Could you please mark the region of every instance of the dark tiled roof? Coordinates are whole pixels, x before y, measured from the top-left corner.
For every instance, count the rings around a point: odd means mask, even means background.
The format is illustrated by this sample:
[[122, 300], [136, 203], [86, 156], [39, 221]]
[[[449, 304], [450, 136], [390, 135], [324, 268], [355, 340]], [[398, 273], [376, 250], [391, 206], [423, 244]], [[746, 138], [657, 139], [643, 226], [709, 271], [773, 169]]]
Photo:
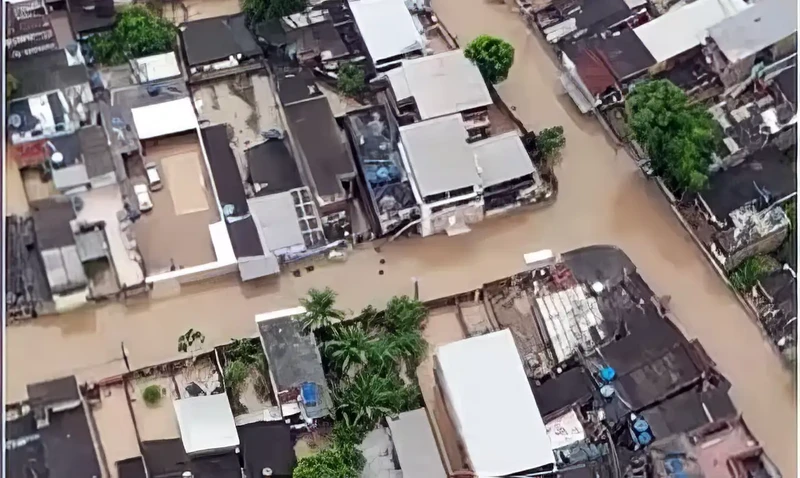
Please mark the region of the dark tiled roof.
[[143, 460], [141, 456], [115, 462], [115, 465], [117, 469], [117, 476], [120, 478], [146, 478], [146, 474]]
[[289, 477], [296, 461], [289, 425], [282, 422], [258, 422], [237, 427], [241, 443], [243, 458], [247, 476], [258, 477], [264, 468], [272, 469], [274, 476]]
[[68, 0], [67, 3], [70, 18], [70, 22], [74, 31], [78, 35], [106, 30], [113, 26], [116, 20], [116, 15], [113, 0]]
[[340, 179], [345, 176], [350, 177], [355, 174], [355, 166], [344, 144], [344, 140], [335, 121], [329, 102], [323, 95], [318, 97], [286, 106], [285, 111], [289, 126], [299, 148], [302, 152], [317, 194], [323, 197], [344, 194]]
[[242, 474], [238, 456], [235, 452], [230, 452], [220, 455], [202, 456], [191, 459], [191, 470], [193, 474], [193, 478], [241, 478]]
[[80, 144], [81, 152], [83, 156], [88, 176], [91, 178], [103, 175], [114, 171], [114, 165], [105, 130], [102, 126], [91, 126], [80, 129], [78, 133]]
[[736, 415], [736, 411], [726, 393], [722, 391], [718, 401], [727, 400], [728, 406], [723, 408], [717, 403], [710, 402], [706, 404], [708, 398], [716, 398], [706, 393], [702, 393], [696, 389], [692, 389], [667, 400], [652, 408], [641, 413], [651, 427], [656, 439], [665, 438], [671, 435], [689, 432], [706, 424], [710, 423], [706, 409], [713, 420], [732, 418]]
[[324, 386], [326, 383], [319, 353], [313, 334], [307, 334], [303, 333], [300, 321], [290, 317], [262, 321], [258, 323], [259, 331], [271, 371], [277, 388], [276, 393], [291, 389], [300, 385], [305, 382], [309, 382]]
[[[782, 198], [796, 190], [796, 165], [793, 160], [773, 146], [768, 146], [753, 153], [751, 157], [741, 164], [723, 171], [719, 171], [711, 176], [708, 186], [700, 195], [719, 221], [726, 221], [731, 212], [749, 203], [761, 200], [762, 196], [758, 190], [765, 191], [772, 196], [770, 202]], [[768, 206], [768, 202], [761, 202], [760, 207]]]
[[618, 81], [641, 72], [652, 66], [656, 63], [652, 55], [635, 33], [630, 29], [624, 29], [619, 34], [602, 39], [595, 39], [591, 43], [596, 52], [601, 55]]
[[549, 380], [538, 386], [532, 384], [533, 391], [540, 413], [544, 417], [576, 404], [581, 404], [590, 401], [592, 397], [593, 385], [583, 368], [573, 368], [554, 378]]
[[67, 411], [50, 414], [50, 422], [49, 426], [40, 431], [46, 449], [48, 463], [51, 471], [50, 478], [93, 478], [101, 476], [100, 469], [91, 435], [87, 418], [82, 406]]
[[169, 439], [145, 441], [141, 443], [143, 457], [151, 478], [157, 478], [179, 476], [185, 471], [189, 471], [190, 461], [185, 452], [181, 439]]
[[234, 216], [245, 215], [248, 211], [247, 200], [241, 175], [235, 158], [230, 148], [226, 125], [216, 125], [201, 129], [201, 133], [218, 196], [222, 205], [231, 205], [235, 206]]
[[224, 16], [187, 22], [181, 25], [181, 35], [183, 46], [189, 66], [194, 66], [206, 64], [226, 59], [241, 53], [245, 59], [261, 56], [262, 52], [252, 35], [247, 28], [244, 13], [231, 16]]
[[236, 221], [232, 223], [226, 223], [235, 255], [237, 258], [254, 257], [262, 256], [264, 252], [260, 237], [252, 216], [248, 216], [247, 218]]
[[75, 376], [70, 376], [62, 378], [28, 385], [27, 390], [28, 397], [32, 405], [38, 406], [70, 401], [79, 400], [80, 396], [77, 383]]
[[8, 60], [7, 65], [8, 70], [18, 81], [18, 87], [14, 94], [13, 98], [22, 98], [68, 87], [83, 84], [89, 81], [88, 71], [85, 65], [81, 64], [73, 66], [68, 65], [65, 50], [55, 50], [16, 60]]
[[75, 243], [70, 223], [76, 216], [71, 201], [65, 197], [56, 197], [37, 201], [31, 203], [31, 212], [34, 222], [37, 243], [42, 251], [54, 248], [64, 247]]
[[788, 102], [789, 101], [797, 109], [797, 87], [798, 83], [797, 72], [797, 66], [792, 66], [794, 67], [785, 70], [775, 77], [775, 81]]
[[314, 75], [310, 70], [304, 69], [289, 75], [283, 76], [279, 79], [277, 84], [279, 96], [282, 104], [286, 105], [318, 96], [322, 95], [315, 83]]
[[289, 152], [283, 140], [270, 140], [250, 148], [245, 151], [249, 169], [251, 183], [267, 184], [259, 191], [259, 195], [283, 192], [304, 186], [296, 162]]

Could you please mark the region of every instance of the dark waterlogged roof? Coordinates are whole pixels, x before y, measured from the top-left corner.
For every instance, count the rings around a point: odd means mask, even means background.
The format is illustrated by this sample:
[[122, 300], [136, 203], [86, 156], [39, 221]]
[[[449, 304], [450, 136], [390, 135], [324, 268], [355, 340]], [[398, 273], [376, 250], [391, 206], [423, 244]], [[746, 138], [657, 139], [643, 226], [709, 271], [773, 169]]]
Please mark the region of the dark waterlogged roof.
[[72, 245], [75, 241], [70, 224], [70, 221], [76, 218], [71, 201], [65, 197], [56, 197], [36, 201], [31, 203], [31, 212], [34, 222], [37, 243], [42, 251]]
[[592, 399], [593, 389], [591, 381], [582, 368], [573, 368], [554, 378], [549, 380], [538, 386], [532, 383], [532, 388], [540, 413], [544, 417], [570, 406], [587, 402]]
[[773, 146], [768, 146], [753, 153], [751, 157], [742, 163], [726, 170], [717, 172], [710, 177], [708, 187], [700, 193], [704, 200], [719, 221], [725, 221], [731, 212], [747, 204], [760, 200], [762, 196], [759, 190], [770, 194], [773, 200], [781, 199], [796, 190], [796, 165], [793, 160]]
[[181, 25], [181, 38], [186, 55], [187, 63], [191, 66], [201, 65], [226, 59], [231, 56], [242, 54], [244, 58], [250, 58], [262, 55], [261, 51], [247, 27], [244, 13], [231, 16], [223, 16], [187, 22]]
[[66, 50], [53, 50], [17, 60], [8, 60], [7, 65], [8, 70], [18, 81], [18, 86], [14, 93], [14, 98], [23, 98], [29, 96], [48, 92], [82, 84], [89, 82], [88, 70], [84, 64], [69, 66]]
[[258, 477], [264, 468], [270, 468], [275, 476], [289, 476], [296, 461], [290, 429], [288, 424], [281, 422], [258, 422], [237, 427], [247, 476]]
[[270, 140], [250, 148], [245, 151], [251, 182], [267, 185], [258, 192], [259, 195], [283, 192], [304, 186], [296, 163], [283, 140]]

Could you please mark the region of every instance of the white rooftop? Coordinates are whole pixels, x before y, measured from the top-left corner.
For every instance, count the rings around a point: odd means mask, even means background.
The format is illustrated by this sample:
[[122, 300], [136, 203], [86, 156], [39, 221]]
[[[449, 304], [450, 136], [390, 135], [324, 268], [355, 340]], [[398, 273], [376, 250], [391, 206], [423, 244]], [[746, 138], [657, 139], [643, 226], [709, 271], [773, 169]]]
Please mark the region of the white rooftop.
[[234, 449], [239, 445], [239, 439], [232, 411], [226, 393], [187, 398], [173, 401], [181, 437], [186, 453], [190, 454], [209, 452], [222, 452]]
[[389, 58], [424, 49], [424, 41], [413, 21], [410, 13], [403, 0], [349, 0], [349, 6], [368, 51], [374, 63], [377, 64]]
[[187, 97], [143, 107], [133, 108], [131, 111], [139, 139], [149, 139], [187, 131], [197, 128], [197, 117], [190, 98]]
[[423, 120], [447, 115], [492, 104], [492, 100], [485, 83], [477, 67], [465, 57], [461, 49], [434, 55], [403, 61], [401, 67], [390, 71], [389, 78], [398, 101], [412, 96]]
[[723, 53], [729, 62], [735, 62], [748, 57], [772, 45], [796, 32], [797, 28], [798, 0], [760, 0], [751, 7], [713, 26], [709, 31], [709, 35]]
[[255, 323], [281, 318], [294, 316], [298, 316], [302, 315], [306, 313], [306, 309], [302, 306], [270, 312], [255, 315]]
[[134, 71], [140, 83], [143, 83], [176, 77], [182, 75], [174, 52], [168, 52], [135, 59], [133, 60], [134, 66]]
[[524, 147], [520, 137], [516, 132], [512, 131], [476, 142], [471, 145], [474, 152], [483, 182], [484, 188], [500, 184], [507, 181], [533, 174], [535, 170], [532, 161]]
[[449, 403], [450, 414], [459, 433], [473, 469], [478, 476], [504, 476], [527, 470], [554, 465], [554, 456], [551, 449], [551, 444], [510, 331], [508, 329], [455, 342], [439, 347], [436, 352], [439, 372], [444, 394]]
[[425, 408], [415, 410], [402, 413], [395, 418], [387, 417], [387, 422], [403, 476], [433, 478], [448, 478], [431, 428], [431, 424]]
[[472, 186], [479, 186], [481, 181], [477, 171], [474, 153], [467, 141], [467, 133], [460, 114], [453, 115], [403, 126], [399, 130], [403, 147], [421, 196], [427, 196]]
[[291, 192], [283, 192], [249, 199], [248, 206], [258, 229], [264, 248], [274, 253], [297, 252], [305, 250], [305, 245]]
[[750, 6], [742, 0], [698, 0], [687, 5], [675, 6], [665, 14], [646, 23], [633, 30], [658, 63], [665, 61], [698, 46], [707, 35], [708, 29], [725, 19], [733, 16]]

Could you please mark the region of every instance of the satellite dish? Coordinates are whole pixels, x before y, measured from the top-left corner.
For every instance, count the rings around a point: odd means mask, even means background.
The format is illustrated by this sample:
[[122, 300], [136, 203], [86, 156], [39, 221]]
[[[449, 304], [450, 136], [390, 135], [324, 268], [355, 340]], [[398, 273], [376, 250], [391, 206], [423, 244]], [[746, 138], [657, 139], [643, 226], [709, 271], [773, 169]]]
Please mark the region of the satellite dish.
[[62, 164], [64, 160], [63, 154], [59, 152], [54, 152], [51, 157], [51, 161], [56, 164]]
[[15, 113], [8, 116], [8, 123], [10, 127], [14, 128], [18, 128], [22, 126], [22, 119], [20, 115]]

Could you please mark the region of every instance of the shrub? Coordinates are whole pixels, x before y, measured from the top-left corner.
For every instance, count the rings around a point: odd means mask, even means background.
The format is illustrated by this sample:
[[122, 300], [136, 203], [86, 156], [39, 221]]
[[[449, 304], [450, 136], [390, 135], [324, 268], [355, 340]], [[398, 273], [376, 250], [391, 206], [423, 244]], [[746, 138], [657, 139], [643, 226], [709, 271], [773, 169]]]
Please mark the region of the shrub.
[[365, 464], [365, 459], [359, 450], [352, 444], [335, 443], [334, 445], [317, 454], [300, 459], [292, 474], [293, 478], [359, 478]]
[[544, 160], [551, 164], [559, 158], [562, 150], [566, 143], [564, 135], [563, 127], [559, 126], [542, 129], [536, 137], [536, 145]]
[[731, 283], [736, 290], [740, 292], [748, 292], [758, 283], [760, 279], [778, 267], [775, 260], [767, 256], [755, 256], [747, 259], [740, 264], [730, 275], [730, 279]]
[[366, 87], [364, 70], [359, 66], [352, 63], [345, 63], [339, 68], [338, 73], [337, 87], [341, 93], [347, 96], [355, 97], [364, 92]]
[[157, 405], [160, 401], [162, 397], [162, 391], [160, 386], [155, 384], [149, 386], [144, 389], [143, 394], [143, 399], [147, 405]]
[[499, 38], [486, 35], [481, 35], [468, 44], [464, 52], [465, 57], [472, 61], [478, 68], [485, 80], [493, 84], [496, 84], [506, 79], [510, 69], [513, 64], [515, 51], [513, 46], [509, 43]]

